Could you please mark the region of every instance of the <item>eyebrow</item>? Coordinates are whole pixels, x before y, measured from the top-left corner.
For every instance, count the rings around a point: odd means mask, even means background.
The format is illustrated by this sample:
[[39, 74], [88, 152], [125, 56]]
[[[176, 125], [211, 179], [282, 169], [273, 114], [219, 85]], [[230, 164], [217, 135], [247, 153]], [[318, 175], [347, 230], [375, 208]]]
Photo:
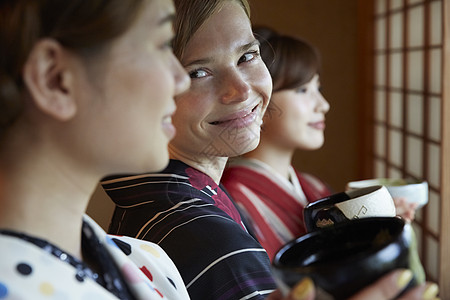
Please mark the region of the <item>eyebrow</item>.
[[[260, 42], [256, 39], [252, 41], [243, 45], [239, 46], [236, 50], [237, 53], [240, 53], [248, 51], [251, 48], [255, 46], [259, 46], [260, 44]], [[203, 58], [205, 59], [200, 59], [192, 61], [185, 65], [184, 66], [185, 68], [194, 65], [201, 65], [206, 64], [214, 60], [215, 59], [209, 58]]]
[[256, 39], [254, 40], [249, 43], [243, 45], [238, 48], [238, 52], [243, 52], [247, 51], [251, 48], [255, 46], [259, 46], [260, 44], [259, 40]]

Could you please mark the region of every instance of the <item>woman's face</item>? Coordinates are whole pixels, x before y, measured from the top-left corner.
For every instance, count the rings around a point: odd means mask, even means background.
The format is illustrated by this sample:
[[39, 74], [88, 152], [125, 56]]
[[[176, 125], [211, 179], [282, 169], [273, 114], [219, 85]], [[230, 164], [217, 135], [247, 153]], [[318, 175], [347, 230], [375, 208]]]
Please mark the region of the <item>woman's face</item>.
[[108, 54], [92, 67], [87, 67], [87, 79], [83, 86], [78, 89], [90, 101], [85, 101], [87, 107], [78, 116], [86, 129], [78, 136], [81, 141], [92, 141], [90, 157], [97, 155], [92, 161], [100, 167], [108, 166], [108, 172], [134, 172], [159, 170], [168, 163], [168, 142], [175, 134], [175, 129], [170, 120], [175, 111], [174, 97], [189, 86], [189, 77], [173, 54], [169, 43], [173, 37], [172, 20], [175, 11], [171, 0], [152, 0], [147, 1], [138, 19], [127, 32], [112, 44]]
[[177, 109], [173, 119], [177, 132], [169, 147], [174, 157], [186, 157], [196, 161], [207, 160], [216, 157], [226, 157], [235, 156], [249, 151], [256, 147], [259, 142], [261, 121], [268, 104], [272, 88], [271, 78], [265, 65], [259, 55], [259, 46], [252, 32], [250, 22], [242, 7], [234, 1], [227, 1], [221, 10], [210, 17], [192, 37], [187, 46], [181, 62], [191, 77], [191, 88], [184, 93], [176, 97]]
[[276, 145], [291, 150], [297, 149], [312, 150], [322, 147], [324, 141], [325, 115], [330, 108], [329, 104], [320, 92], [319, 76], [316, 74], [309, 82], [296, 89], [281, 90], [273, 93], [270, 107], [264, 119], [263, 138], [269, 140]]

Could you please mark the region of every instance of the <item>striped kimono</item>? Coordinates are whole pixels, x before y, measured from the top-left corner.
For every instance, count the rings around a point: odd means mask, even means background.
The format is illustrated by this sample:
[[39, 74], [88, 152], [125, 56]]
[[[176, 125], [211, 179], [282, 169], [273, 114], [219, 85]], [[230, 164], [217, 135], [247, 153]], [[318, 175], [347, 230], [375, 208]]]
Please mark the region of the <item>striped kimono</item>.
[[226, 193], [207, 175], [179, 161], [172, 160], [167, 168], [160, 173], [106, 178], [101, 184], [116, 205], [110, 228], [110, 233], [130, 236], [154, 242], [163, 248], [174, 262], [182, 276], [191, 299], [263, 299], [276, 288], [271, 274], [269, 257], [259, 243], [247, 232], [238, 212]]
[[332, 194], [327, 185], [317, 178], [309, 174], [296, 172], [291, 166], [290, 171], [290, 181], [277, 173], [268, 165], [258, 160], [241, 158], [233, 161], [225, 171], [222, 180], [223, 185], [251, 224], [255, 235], [267, 252], [271, 260], [279, 249], [287, 242], [306, 233], [303, 217], [303, 209], [308, 203]]

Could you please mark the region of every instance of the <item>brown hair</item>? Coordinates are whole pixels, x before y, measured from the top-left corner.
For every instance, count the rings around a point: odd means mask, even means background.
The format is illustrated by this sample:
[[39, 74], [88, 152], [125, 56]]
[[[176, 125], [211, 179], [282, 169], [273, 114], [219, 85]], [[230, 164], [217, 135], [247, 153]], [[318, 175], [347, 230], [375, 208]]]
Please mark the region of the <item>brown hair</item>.
[[86, 58], [98, 54], [114, 39], [118, 37], [128, 29], [136, 18], [144, 0], [69, 0], [65, 1], [57, 0], [2, 0], [0, 4], [0, 133], [17, 118], [22, 109], [23, 94], [25, 90], [21, 72], [29, 54], [36, 42], [43, 38], [50, 38], [56, 40], [63, 46]]
[[250, 7], [247, 0], [174, 0], [175, 7], [177, 12], [176, 18], [174, 22], [174, 30], [176, 34], [173, 44], [174, 53], [180, 60], [182, 57], [186, 47], [191, 38], [195, 33], [206, 21], [209, 17], [221, 9], [225, 2], [230, 1], [236, 1], [242, 6], [247, 16], [250, 18]]
[[266, 64], [272, 77], [273, 85], [273, 93], [280, 90], [297, 88], [310, 81], [315, 74], [319, 73], [320, 65], [320, 57], [318, 51], [311, 45], [302, 39], [279, 34], [273, 30], [267, 27], [254, 27], [254, 32], [255, 36], [260, 42], [261, 57]]

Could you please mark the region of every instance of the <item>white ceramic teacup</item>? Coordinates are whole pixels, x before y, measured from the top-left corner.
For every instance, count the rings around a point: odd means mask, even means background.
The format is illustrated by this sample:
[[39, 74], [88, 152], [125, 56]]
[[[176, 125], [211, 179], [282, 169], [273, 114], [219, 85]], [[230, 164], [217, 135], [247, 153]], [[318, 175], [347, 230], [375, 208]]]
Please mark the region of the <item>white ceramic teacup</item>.
[[417, 203], [419, 208], [423, 206], [428, 203], [428, 183], [425, 181], [419, 181], [411, 179], [404, 179], [382, 178], [377, 178], [375, 179], [371, 179], [356, 181], [349, 182], [347, 185], [347, 190], [357, 189], [365, 187], [377, 185], [381, 185], [385, 186], [393, 198], [398, 198], [402, 197], [406, 199], [407, 202], [413, 203]]

